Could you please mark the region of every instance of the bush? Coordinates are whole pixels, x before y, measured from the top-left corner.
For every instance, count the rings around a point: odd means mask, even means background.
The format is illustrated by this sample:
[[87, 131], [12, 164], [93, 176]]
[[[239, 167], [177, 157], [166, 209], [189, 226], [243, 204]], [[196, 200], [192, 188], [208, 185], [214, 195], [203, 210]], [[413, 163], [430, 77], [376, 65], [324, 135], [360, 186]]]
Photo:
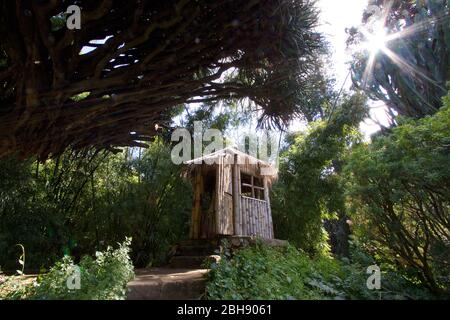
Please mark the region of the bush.
[[372, 291], [367, 288], [366, 283], [367, 277], [366, 268], [374, 262], [370, 257], [364, 256], [366, 261], [362, 261], [362, 254], [352, 263], [347, 259], [342, 261], [327, 257], [318, 257], [311, 259], [306, 253], [299, 251], [291, 245], [285, 248], [272, 248], [258, 243], [258, 245], [237, 251], [233, 256], [224, 255], [219, 264], [211, 264], [211, 271], [208, 275], [207, 292], [207, 299], [281, 299], [381, 299], [418, 299], [432, 297], [426, 291], [418, 289], [404, 279], [390, 272], [382, 272], [382, 290]]
[[40, 163], [32, 159], [20, 161], [14, 157], [0, 158], [0, 264], [5, 271], [10, 272], [16, 270], [19, 251], [15, 244], [20, 243], [27, 249], [27, 257], [26, 272], [34, 273], [42, 268], [49, 269], [64, 255], [72, 255], [78, 260], [81, 256], [106, 249], [106, 244], [120, 242], [127, 236], [133, 237], [131, 258], [137, 268], [165, 264], [170, 245], [179, 241], [188, 235], [192, 201], [191, 184], [180, 176], [181, 167], [172, 163], [170, 153], [171, 147], [161, 139], [155, 139], [146, 150], [125, 149], [122, 155], [89, 150], [79, 153], [69, 150], [56, 158]]
[[355, 148], [349, 158], [344, 170], [348, 177], [346, 189], [350, 200], [349, 204], [352, 209], [353, 232], [365, 245], [368, 251], [379, 256], [382, 260], [420, 282], [434, 292], [448, 296], [450, 292], [448, 280], [450, 276], [449, 268], [450, 262], [450, 168], [450, 94], [445, 100], [445, 105], [436, 114], [417, 120], [403, 119], [398, 126], [392, 129], [390, 134], [377, 137], [370, 145], [363, 144]]
[[[68, 255], [63, 258], [52, 267], [48, 273], [39, 276], [35, 282], [25, 287], [19, 284], [13, 287], [17, 288], [6, 297], [8, 299], [15, 299], [22, 298], [34, 300], [120, 300], [126, 298], [126, 285], [134, 276], [133, 267], [129, 255], [130, 251], [131, 239], [128, 238], [116, 249], [108, 247], [106, 251], [96, 253], [96, 260], [89, 256], [84, 256], [81, 260], [78, 267]], [[80, 289], [69, 289], [67, 285], [68, 279], [73, 276], [77, 267], [80, 271]]]

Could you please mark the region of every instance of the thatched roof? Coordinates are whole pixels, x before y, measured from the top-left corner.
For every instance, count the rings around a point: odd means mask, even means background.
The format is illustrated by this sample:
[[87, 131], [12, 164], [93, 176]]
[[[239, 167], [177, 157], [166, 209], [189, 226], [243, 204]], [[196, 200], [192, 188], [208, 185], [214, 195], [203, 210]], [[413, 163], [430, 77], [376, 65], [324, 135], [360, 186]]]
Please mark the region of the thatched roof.
[[227, 147], [217, 151], [189, 161], [183, 162], [186, 166], [187, 171], [190, 172], [197, 166], [204, 165], [211, 166], [223, 164], [224, 165], [229, 165], [234, 164], [235, 160], [240, 167], [241, 171], [260, 176], [268, 176], [270, 183], [277, 179], [278, 173], [278, 169], [268, 162], [258, 159], [255, 157], [245, 153], [233, 147]]

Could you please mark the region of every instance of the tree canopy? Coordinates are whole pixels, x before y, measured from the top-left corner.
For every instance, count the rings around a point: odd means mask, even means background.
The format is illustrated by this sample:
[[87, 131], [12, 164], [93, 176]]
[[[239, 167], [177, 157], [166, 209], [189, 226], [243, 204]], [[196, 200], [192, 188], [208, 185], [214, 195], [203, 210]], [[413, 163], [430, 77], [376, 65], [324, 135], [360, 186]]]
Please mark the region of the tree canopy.
[[[141, 141], [150, 139], [169, 121], [172, 108], [184, 103], [218, 101], [224, 99], [250, 99], [264, 111], [260, 120], [262, 125], [280, 125], [293, 114], [302, 115], [302, 110], [309, 108], [310, 78], [313, 74], [323, 42], [321, 35], [316, 32], [317, 12], [313, 2], [308, 0], [198, 1], [177, 0], [163, 1], [136, 0], [124, 1], [113, 0], [41, 1], [3, 1], [0, 8], [0, 156], [17, 152], [20, 156], [37, 155], [42, 159], [59, 154], [69, 147], [76, 149], [88, 147], [112, 150], [122, 146], [142, 146]], [[67, 7], [74, 4], [81, 8], [81, 29], [69, 30], [65, 25]]]
[[334, 113], [330, 116], [330, 121], [320, 120], [313, 122], [308, 132], [294, 134], [288, 137], [286, 150], [281, 153], [279, 180], [274, 189], [272, 200], [275, 233], [279, 236], [288, 239], [306, 251], [312, 253], [321, 252], [324, 246], [325, 233], [322, 228], [322, 219], [344, 218], [344, 199], [339, 176], [343, 155], [348, 148], [360, 139], [356, 128], [367, 112], [365, 96], [358, 94], [349, 97], [345, 97]]
[[382, 34], [384, 42], [379, 50], [364, 50], [356, 52], [354, 61], [351, 66], [353, 83], [355, 87], [366, 92], [370, 98], [384, 102], [391, 112], [391, 116], [399, 115], [418, 118], [437, 112], [442, 105], [441, 98], [447, 94], [446, 80], [450, 78], [450, 57], [449, 53], [450, 41], [449, 1], [399, 1], [374, 0], [370, 2], [368, 7], [363, 16], [363, 26], [359, 29], [353, 28], [349, 30], [350, 37], [347, 44], [361, 44], [373, 35]]

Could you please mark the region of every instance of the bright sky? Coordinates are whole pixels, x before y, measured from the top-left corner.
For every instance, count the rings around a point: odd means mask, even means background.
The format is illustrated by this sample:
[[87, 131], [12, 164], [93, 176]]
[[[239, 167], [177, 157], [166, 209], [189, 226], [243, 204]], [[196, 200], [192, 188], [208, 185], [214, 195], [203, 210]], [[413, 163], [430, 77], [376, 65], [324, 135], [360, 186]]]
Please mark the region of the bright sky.
[[[320, 17], [321, 21], [320, 31], [324, 33], [331, 46], [332, 52], [332, 63], [333, 67], [330, 71], [330, 74], [335, 76], [336, 80], [336, 89], [339, 90], [344, 84], [344, 89], [348, 89], [351, 85], [351, 80], [349, 77], [345, 83], [349, 70], [348, 63], [351, 59], [350, 53], [346, 51], [346, 42], [347, 36], [345, 29], [354, 26], [358, 26], [361, 24], [362, 14], [367, 5], [367, 0], [319, 0], [318, 5], [321, 11]], [[387, 126], [387, 121], [384, 104], [380, 102], [371, 102], [371, 116]], [[379, 126], [368, 119], [360, 127], [367, 139], [373, 133], [379, 130]], [[292, 129], [302, 128], [297, 123]]]
[[[351, 58], [346, 49], [346, 43], [347, 35], [344, 30], [353, 26], [357, 26], [361, 24], [363, 10], [367, 7], [367, 0], [343, 0], [339, 1], [335, 0], [319, 0], [318, 3], [321, 12], [320, 14], [321, 22], [320, 31], [324, 33], [330, 43], [332, 50], [332, 59], [334, 68], [330, 70], [336, 77], [338, 88], [342, 85], [348, 73], [348, 68], [347, 63]], [[346, 84], [345, 88], [349, 88], [351, 80], [349, 79]]]

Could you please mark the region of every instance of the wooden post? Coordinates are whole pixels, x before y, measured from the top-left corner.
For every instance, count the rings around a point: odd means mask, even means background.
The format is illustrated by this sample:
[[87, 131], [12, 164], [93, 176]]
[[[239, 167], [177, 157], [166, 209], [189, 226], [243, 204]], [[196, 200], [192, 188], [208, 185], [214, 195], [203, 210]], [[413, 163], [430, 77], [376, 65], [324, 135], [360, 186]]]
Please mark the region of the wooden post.
[[216, 194], [215, 198], [215, 202], [214, 206], [215, 210], [214, 214], [215, 220], [215, 234], [217, 235], [221, 233], [222, 232], [221, 227], [221, 216], [223, 213], [221, 209], [222, 205], [223, 188], [223, 178], [222, 180], [223, 172], [223, 158], [219, 158], [219, 162], [216, 166], [215, 164], [216, 170], [216, 177], [215, 194]]
[[269, 193], [269, 189], [267, 177], [264, 177], [263, 183], [264, 185], [264, 197], [266, 202], [267, 208], [268, 228], [268, 230], [269, 238], [272, 239], [274, 238], [273, 229], [273, 224], [271, 212], [270, 198]]
[[202, 180], [201, 167], [195, 168], [194, 177], [194, 203], [192, 211], [192, 217], [190, 235], [190, 239], [198, 239], [199, 237], [200, 226], [201, 202], [202, 184]]
[[243, 233], [242, 220], [242, 216], [240, 202], [240, 190], [239, 186], [240, 180], [240, 176], [238, 162], [238, 155], [234, 154], [234, 160], [232, 166], [232, 192], [233, 214], [233, 220], [234, 230], [233, 235], [242, 235]]
[[255, 176], [251, 175], [251, 183], [250, 183], [252, 187], [251, 188], [251, 197], [254, 198], [255, 198], [255, 192], [254, 185], [255, 185], [254, 181], [254, 177]]

